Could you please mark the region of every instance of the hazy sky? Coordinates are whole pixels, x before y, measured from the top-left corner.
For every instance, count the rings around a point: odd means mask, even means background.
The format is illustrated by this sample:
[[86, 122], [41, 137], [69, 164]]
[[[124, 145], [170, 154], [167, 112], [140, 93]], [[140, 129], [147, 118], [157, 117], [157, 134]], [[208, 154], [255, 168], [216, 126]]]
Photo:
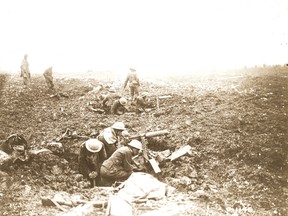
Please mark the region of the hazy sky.
[[23, 55], [27, 52], [32, 73], [42, 73], [49, 65], [53, 65], [55, 70], [60, 72], [96, 70], [112, 70], [127, 71], [131, 67], [146, 73], [162, 71], [186, 71], [198, 69], [209, 69], [230, 68], [266, 64], [281, 64], [288, 63], [288, 0], [182, 0], [129, 0], [102, 1], [94, 0], [0, 0], [0, 7], [0, 68], [18, 72]]

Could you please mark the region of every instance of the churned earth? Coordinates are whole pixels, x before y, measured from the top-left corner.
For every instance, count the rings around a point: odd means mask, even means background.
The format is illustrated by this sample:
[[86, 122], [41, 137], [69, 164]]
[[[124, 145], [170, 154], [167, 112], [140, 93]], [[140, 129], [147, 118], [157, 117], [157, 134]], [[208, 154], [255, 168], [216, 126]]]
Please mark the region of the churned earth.
[[[3, 143], [10, 134], [22, 134], [29, 144], [32, 151], [46, 148], [50, 142], [57, 140], [63, 144], [63, 150], [52, 153], [40, 153], [31, 155], [27, 162], [1, 164], [0, 215], [58, 215], [62, 211], [54, 206], [43, 206], [41, 201], [42, 197], [53, 197], [56, 193], [78, 194], [87, 200], [97, 197], [98, 200], [107, 201], [110, 191], [102, 188], [87, 188], [87, 182], [82, 180], [77, 169], [77, 157], [79, 145], [93, 134], [117, 121], [123, 121], [131, 134], [143, 133], [149, 131], [168, 130], [168, 135], [147, 139], [149, 149], [156, 152], [166, 150], [175, 151], [184, 146], [191, 145], [192, 151], [174, 161], [165, 161], [160, 163], [161, 173], [155, 174], [150, 170], [148, 171], [160, 180], [177, 189], [166, 200], [150, 201], [149, 208], [141, 204], [133, 204], [135, 215], [139, 215], [171, 205], [182, 207], [178, 215], [288, 215], [288, 192], [288, 120], [287, 116], [288, 98], [288, 68], [280, 66], [247, 69], [228, 74], [219, 74], [211, 76], [183, 76], [141, 80], [141, 91], [148, 91], [154, 106], [150, 112], [139, 115], [131, 111], [120, 116], [103, 114], [89, 109], [97, 100], [100, 94], [106, 94], [111, 84], [119, 89], [122, 83], [118, 81], [114, 82], [102, 75], [66, 77], [55, 77], [56, 93], [48, 90], [42, 76], [32, 76], [29, 88], [24, 88], [20, 77], [10, 74], [0, 73], [0, 139]], [[94, 214], [105, 215], [105, 207], [95, 209]], [[156, 96], [171, 96], [160, 99], [158, 108]], [[128, 91], [123, 93], [128, 96]]]

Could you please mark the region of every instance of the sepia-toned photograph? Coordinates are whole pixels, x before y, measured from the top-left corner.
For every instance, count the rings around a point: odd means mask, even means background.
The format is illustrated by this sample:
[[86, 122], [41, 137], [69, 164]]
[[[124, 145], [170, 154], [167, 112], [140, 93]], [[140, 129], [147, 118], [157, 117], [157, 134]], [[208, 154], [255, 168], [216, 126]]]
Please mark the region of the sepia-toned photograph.
[[288, 0], [147, 0], [143, 1], [137, 0], [1, 0], [0, 6], [0, 216], [175, 216], [284, 216], [288, 214]]

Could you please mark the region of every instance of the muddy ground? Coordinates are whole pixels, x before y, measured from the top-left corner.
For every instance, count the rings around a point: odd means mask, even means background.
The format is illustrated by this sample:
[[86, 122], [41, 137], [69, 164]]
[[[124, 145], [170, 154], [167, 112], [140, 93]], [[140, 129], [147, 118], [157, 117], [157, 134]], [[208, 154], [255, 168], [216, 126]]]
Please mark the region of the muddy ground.
[[[32, 149], [45, 149], [48, 143], [57, 139], [69, 129], [67, 135], [61, 139], [65, 151], [51, 154], [41, 153], [33, 156], [26, 162], [1, 165], [0, 215], [56, 215], [62, 212], [58, 208], [42, 206], [41, 197], [52, 197], [61, 191], [71, 194], [80, 194], [87, 200], [97, 197], [101, 200], [107, 200], [108, 191], [99, 188], [89, 189], [77, 172], [77, 155], [79, 145], [94, 133], [119, 120], [124, 122], [130, 133], [168, 129], [170, 134], [148, 140], [148, 148], [154, 151], [170, 150], [174, 151], [185, 145], [192, 146], [192, 154], [187, 154], [176, 160], [160, 163], [161, 173], [154, 176], [177, 189], [166, 201], [151, 202], [149, 208], [154, 209], [173, 204], [186, 208], [178, 215], [287, 215], [288, 175], [288, 120], [287, 116], [288, 98], [288, 68], [280, 66], [248, 69], [231, 74], [221, 74], [210, 76], [197, 76], [167, 77], [159, 79], [141, 79], [142, 91], [148, 91], [155, 106], [151, 112], [140, 115], [131, 112], [120, 116], [106, 115], [89, 110], [89, 105], [96, 103], [99, 94], [105, 94], [112, 83], [118, 89], [122, 83], [117, 82], [113, 83], [108, 79], [95, 75], [76, 77], [55, 77], [56, 94], [48, 90], [43, 77], [34, 75], [28, 88], [23, 88], [22, 81], [18, 76], [1, 73], [0, 78], [0, 139], [3, 143], [9, 135], [16, 133], [24, 136]], [[160, 100], [159, 110], [156, 106], [156, 95], [169, 95], [173, 97]], [[134, 204], [135, 212], [140, 216], [143, 206]], [[104, 215], [105, 207], [95, 210], [98, 215]], [[104, 88], [97, 93], [96, 89], [101, 84]]]

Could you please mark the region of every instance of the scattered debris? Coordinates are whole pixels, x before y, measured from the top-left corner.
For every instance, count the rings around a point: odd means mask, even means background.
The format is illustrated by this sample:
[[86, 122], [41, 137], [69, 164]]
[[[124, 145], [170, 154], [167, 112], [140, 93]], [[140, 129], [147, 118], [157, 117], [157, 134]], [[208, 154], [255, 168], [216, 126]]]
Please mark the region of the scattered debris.
[[[151, 88], [143, 82], [143, 89], [149, 89], [153, 95], [160, 94], [165, 95], [175, 92], [169, 100], [159, 99], [159, 110], [137, 116], [127, 113], [116, 118], [123, 118], [127, 124], [127, 129], [132, 131], [155, 130], [166, 128], [174, 132], [166, 137], [153, 137], [147, 141], [148, 172], [153, 171], [148, 160], [155, 159], [162, 173], [155, 176], [178, 190], [172, 195], [170, 204], [166, 199], [156, 200], [144, 198], [132, 201], [133, 212], [141, 209], [151, 215], [192, 215], [177, 208], [175, 204], [180, 208], [182, 202], [188, 203], [195, 215], [255, 214], [268, 215], [285, 215], [287, 209], [285, 205], [287, 194], [285, 187], [287, 176], [284, 171], [287, 163], [284, 145], [287, 113], [286, 83], [277, 74], [277, 69], [272, 76], [252, 76], [239, 80], [241, 85], [237, 85], [236, 80], [216, 82], [212, 80], [204, 80], [197, 83], [194, 79], [176, 84]], [[101, 128], [100, 122], [109, 126], [116, 116], [99, 115], [85, 110], [88, 102], [98, 98], [87, 87], [87, 80], [84, 84], [78, 80], [65, 79], [59, 86], [63, 91], [68, 92], [71, 97], [57, 102], [47, 97], [47, 91], [34, 81], [29, 88], [22, 89], [14, 76], [1, 90], [1, 122], [2, 128], [1, 139], [18, 130], [26, 134], [33, 150], [28, 150], [29, 161], [14, 163], [10, 160], [9, 166], [1, 166], [7, 175], [3, 177], [5, 183], [1, 184], [0, 203], [3, 214], [12, 215], [18, 212], [27, 216], [32, 209], [34, 215], [45, 212], [49, 215], [61, 210], [56, 207], [39, 206], [40, 197], [47, 196], [62, 190], [71, 193], [91, 194], [95, 192], [87, 188], [86, 182], [77, 171], [77, 151], [74, 151], [86, 136], [91, 136]], [[103, 215], [106, 209], [101, 207], [88, 207], [94, 196], [84, 196], [88, 203], [60, 205], [67, 210], [61, 213], [68, 215], [84, 214], [90, 212]], [[49, 150], [47, 144], [52, 140], [56, 143], [61, 143], [65, 151], [60, 156]], [[193, 201], [200, 207], [204, 207], [202, 211], [194, 212]], [[179, 146], [194, 146], [187, 153]], [[24, 148], [20, 145], [12, 151], [23, 152]], [[178, 197], [179, 191], [186, 194], [182, 197]], [[90, 86], [98, 86], [98, 81], [93, 80], [94, 84]], [[67, 127], [71, 130], [62, 136]], [[5, 153], [4, 157], [10, 157], [14, 155]], [[103, 195], [97, 195], [100, 202]], [[108, 203], [108, 196], [103, 201]], [[50, 112], [42, 112], [48, 108]], [[53, 139], [61, 135], [59, 140]], [[191, 89], [193, 84], [193, 97]], [[36, 149], [43, 147], [48, 149]], [[146, 214], [142, 212], [136, 215]]]
[[0, 151], [0, 167], [2, 165], [7, 161], [11, 159], [11, 156], [9, 155], [5, 152], [1, 150]]
[[110, 216], [123, 216], [121, 215], [133, 216], [133, 212], [132, 201], [130, 197], [125, 197], [117, 195], [111, 195], [109, 198], [109, 204], [106, 211], [105, 215]]
[[51, 142], [47, 144], [47, 147], [50, 151], [51, 149], [51, 152], [55, 153], [60, 154], [64, 153], [64, 149], [62, 143], [58, 142]]
[[134, 172], [136, 173], [132, 173], [130, 177], [118, 187], [120, 189], [118, 193], [124, 196], [128, 196], [134, 199], [155, 199], [157, 200], [162, 199], [166, 197], [166, 193], [168, 189], [168, 185], [164, 183], [159, 181], [158, 179], [147, 173], [139, 172]]
[[13, 134], [9, 136], [5, 142], [1, 144], [0, 149], [1, 150], [9, 155], [13, 158], [13, 162], [24, 162], [28, 161], [29, 158], [28, 151], [30, 148], [29, 144], [28, 144], [23, 135], [15, 134]]
[[157, 108], [157, 112], [159, 110], [160, 106], [160, 101], [158, 100], [162, 99], [166, 99], [171, 98], [173, 97], [171, 95], [168, 95], [164, 96], [156, 96], [156, 102], [157, 106], [156, 104]]
[[182, 156], [186, 154], [190, 151], [192, 147], [189, 145], [185, 145], [187, 146], [182, 147], [176, 151], [171, 154], [168, 158], [172, 161], [173, 161]]
[[31, 156], [36, 155], [43, 153], [52, 153], [52, 151], [48, 149], [42, 148], [44, 149], [34, 149], [29, 151], [29, 155], [33, 155]]
[[149, 158], [149, 162], [153, 169], [156, 174], [161, 172], [161, 168], [160, 170], [159, 165], [157, 162], [154, 158], [150, 159]]
[[98, 108], [94, 108], [90, 106], [88, 106], [88, 109], [94, 112], [101, 114], [105, 113], [105, 110]]
[[68, 95], [64, 93], [58, 92], [60, 93], [53, 94], [55, 95], [50, 95], [50, 98], [55, 98], [59, 100], [60, 100], [61, 97], [69, 98], [69, 95]]

